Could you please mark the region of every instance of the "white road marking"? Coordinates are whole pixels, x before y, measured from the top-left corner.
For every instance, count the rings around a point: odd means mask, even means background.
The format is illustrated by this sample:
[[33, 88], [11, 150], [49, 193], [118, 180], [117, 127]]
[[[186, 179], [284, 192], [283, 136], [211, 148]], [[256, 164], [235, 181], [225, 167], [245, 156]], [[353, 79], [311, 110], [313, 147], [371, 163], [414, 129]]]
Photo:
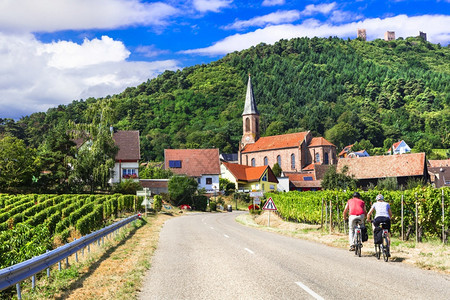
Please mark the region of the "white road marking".
[[300, 282], [294, 282], [298, 285], [304, 290], [307, 292], [316, 299], [321, 300], [325, 299], [323, 298], [309, 288], [307, 286]]
[[225, 234], [224, 233], [224, 237], [229, 238], [229, 236]]
[[209, 227], [212, 229], [214, 229], [214, 227]]
[[246, 251], [252, 254], [253, 254], [255, 253], [251, 250], [247, 248], [244, 248]]

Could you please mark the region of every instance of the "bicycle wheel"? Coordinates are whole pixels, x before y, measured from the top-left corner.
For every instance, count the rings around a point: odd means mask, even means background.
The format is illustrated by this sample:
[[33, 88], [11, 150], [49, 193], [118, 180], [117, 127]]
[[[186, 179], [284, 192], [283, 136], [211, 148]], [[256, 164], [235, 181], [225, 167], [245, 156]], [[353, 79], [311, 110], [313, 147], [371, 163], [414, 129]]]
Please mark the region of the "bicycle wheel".
[[382, 243], [384, 244], [382, 245], [383, 251], [383, 258], [385, 262], [387, 262], [389, 258], [388, 254], [389, 250], [388, 242], [387, 237], [383, 237]]
[[361, 242], [362, 244], [361, 238], [361, 234], [359, 233], [358, 232], [356, 236], [355, 251], [355, 255], [359, 255], [357, 256], [361, 257]]
[[381, 252], [380, 246], [379, 244], [375, 244], [375, 254], [378, 260], [379, 258], [380, 260]]

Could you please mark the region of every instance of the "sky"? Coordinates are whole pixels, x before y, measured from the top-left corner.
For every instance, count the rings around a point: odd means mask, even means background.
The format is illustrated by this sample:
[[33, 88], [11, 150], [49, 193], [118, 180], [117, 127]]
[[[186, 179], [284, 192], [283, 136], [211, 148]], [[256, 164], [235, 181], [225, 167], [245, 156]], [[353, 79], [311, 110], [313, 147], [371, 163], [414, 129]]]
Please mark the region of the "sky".
[[450, 43], [450, 0], [402, 0], [386, 1], [380, 0], [322, 1], [256, 0], [251, 1], [229, 0], [146, 1], [142, 0], [0, 0], [0, 118], [12, 118], [17, 120], [36, 112], [46, 112], [48, 108], [92, 97], [98, 98], [121, 93], [125, 88], [136, 86], [167, 70], [176, 70], [217, 60], [231, 52], [243, 50], [260, 43], [272, 44], [281, 39], [289, 39], [297, 37], [325, 37], [356, 38], [357, 28], [366, 28], [367, 40], [383, 38], [386, 31], [395, 31], [396, 38], [401, 37], [417, 36], [419, 31], [426, 32], [428, 41], [446, 46]]

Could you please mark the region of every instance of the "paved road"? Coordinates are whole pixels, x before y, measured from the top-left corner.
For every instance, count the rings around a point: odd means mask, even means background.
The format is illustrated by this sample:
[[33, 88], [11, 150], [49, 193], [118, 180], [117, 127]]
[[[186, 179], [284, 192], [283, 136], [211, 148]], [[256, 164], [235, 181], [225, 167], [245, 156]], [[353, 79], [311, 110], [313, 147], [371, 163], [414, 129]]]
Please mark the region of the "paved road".
[[349, 251], [246, 227], [236, 222], [237, 212], [231, 213], [196, 213], [172, 219], [166, 222], [161, 232], [159, 246], [154, 255], [152, 266], [147, 275], [139, 299], [352, 299], [450, 299], [450, 277], [430, 271], [425, 271], [397, 262], [385, 262], [370, 256], [359, 258]]

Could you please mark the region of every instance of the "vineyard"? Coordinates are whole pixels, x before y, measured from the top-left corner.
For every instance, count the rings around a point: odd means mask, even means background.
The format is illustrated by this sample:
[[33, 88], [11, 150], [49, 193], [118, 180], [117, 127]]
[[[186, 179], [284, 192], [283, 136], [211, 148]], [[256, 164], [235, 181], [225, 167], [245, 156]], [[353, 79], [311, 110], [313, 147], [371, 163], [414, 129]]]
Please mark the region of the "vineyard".
[[[402, 196], [403, 198], [403, 218], [404, 230], [408, 238], [410, 234], [415, 234], [416, 210], [416, 202], [418, 212], [417, 216], [419, 237], [424, 237], [433, 238], [442, 237], [442, 231], [443, 225], [447, 232], [450, 224], [450, 188], [436, 189], [429, 187], [421, 187], [410, 190], [398, 191], [371, 190], [366, 192], [361, 192], [362, 198], [366, 204], [367, 212], [375, 201], [376, 195], [380, 193], [384, 195], [386, 201], [390, 203], [393, 216], [392, 221], [392, 229], [393, 233], [400, 236], [401, 234]], [[325, 221], [325, 217], [329, 223], [331, 215], [331, 225], [338, 227], [342, 224], [342, 213], [348, 199], [352, 197], [353, 191], [319, 191], [317, 192], [299, 192], [279, 193], [268, 194], [267, 197], [272, 197], [278, 209], [280, 216], [287, 220], [315, 224], [320, 224]], [[444, 225], [442, 219], [442, 212], [444, 210]], [[444, 208], [442, 206], [444, 198]]]
[[54, 241], [67, 242], [73, 230], [82, 235], [86, 235], [107, 225], [123, 213], [136, 211], [136, 198], [132, 195], [49, 195], [40, 195], [36, 194], [26, 195], [14, 195], [0, 194], [0, 269], [7, 267], [41, 254], [47, 250], [51, 250]]

